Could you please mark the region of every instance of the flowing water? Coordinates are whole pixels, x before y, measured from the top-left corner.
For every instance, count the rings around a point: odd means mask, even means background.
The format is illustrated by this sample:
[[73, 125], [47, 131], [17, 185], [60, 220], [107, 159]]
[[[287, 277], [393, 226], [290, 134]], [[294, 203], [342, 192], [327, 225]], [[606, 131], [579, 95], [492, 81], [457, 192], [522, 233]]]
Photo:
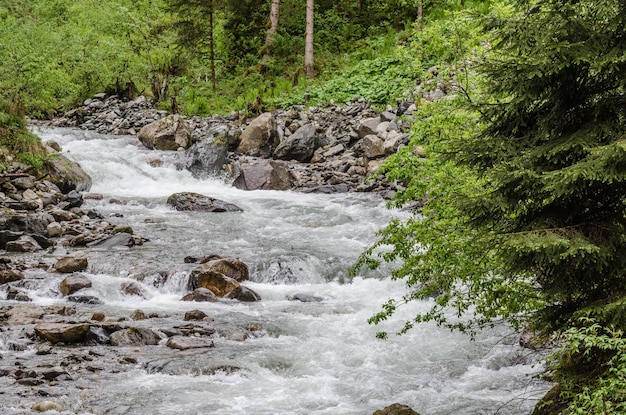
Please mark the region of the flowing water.
[[[36, 131], [44, 140], [54, 140], [93, 177], [92, 192], [104, 195], [103, 201], [87, 200], [86, 206], [100, 211], [110, 223], [131, 224], [136, 234], [151, 240], [130, 250], [88, 251], [90, 266], [88, 276], [94, 283], [90, 291], [106, 303], [100, 307], [110, 317], [127, 317], [135, 308], [161, 316], [145, 322], [150, 327], [166, 326], [185, 312], [198, 307], [215, 319], [215, 348], [191, 352], [174, 352], [161, 345], [132, 350], [139, 360], [135, 368], [117, 373], [96, 373], [84, 380], [83, 393], [66, 395], [63, 400], [73, 413], [121, 414], [369, 414], [394, 402], [405, 403], [424, 415], [463, 414], [528, 414], [547, 386], [532, 377], [541, 368], [533, 366], [534, 356], [517, 345], [517, 336], [507, 326], [480, 332], [475, 341], [425, 323], [405, 335], [380, 342], [374, 334], [382, 328], [366, 324], [383, 302], [404, 292], [403, 284], [386, 278], [384, 271], [349, 278], [346, 270], [373, 239], [376, 231], [402, 212], [390, 212], [376, 194], [323, 195], [268, 191], [242, 191], [229, 187], [221, 179], [195, 180], [188, 172], [175, 169], [178, 153], [146, 150], [135, 137], [102, 135], [73, 129], [43, 129]], [[180, 301], [191, 265], [183, 263], [184, 256], [201, 256], [209, 254], [237, 257], [249, 265], [252, 279], [245, 284], [264, 299], [257, 303], [190, 303]], [[202, 193], [241, 206], [243, 213], [194, 213], [173, 211], [164, 204], [170, 194], [183, 191]], [[139, 281], [147, 295], [145, 299], [123, 296], [118, 289], [121, 281]], [[254, 336], [242, 342], [228, 340], [228, 334], [251, 324], [261, 326]], [[62, 302], [44, 286], [31, 294], [39, 304]], [[424, 301], [399, 310], [398, 321], [428, 307]], [[323, 299], [318, 302], [289, 301], [290, 295], [307, 294]], [[162, 160], [160, 167], [150, 167], [149, 160]], [[153, 284], [165, 275], [169, 276], [164, 284]], [[209, 370], [236, 367], [240, 370]]]

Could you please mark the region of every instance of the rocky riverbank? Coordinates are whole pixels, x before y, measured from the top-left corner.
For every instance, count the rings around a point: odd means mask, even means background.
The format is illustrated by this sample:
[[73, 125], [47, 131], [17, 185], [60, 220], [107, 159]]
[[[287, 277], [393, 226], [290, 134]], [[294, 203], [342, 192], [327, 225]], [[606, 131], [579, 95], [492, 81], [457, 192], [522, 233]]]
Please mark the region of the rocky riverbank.
[[[196, 176], [221, 175], [235, 187], [248, 190], [264, 189], [330, 193], [354, 191], [378, 191], [389, 197], [396, 185], [387, 183], [376, 176], [376, 172], [386, 157], [408, 142], [409, 119], [416, 106], [403, 102], [396, 108], [389, 107], [383, 112], [376, 112], [366, 100], [359, 99], [345, 105], [331, 105], [306, 108], [298, 107], [261, 114], [256, 117], [242, 117], [238, 114], [205, 118], [174, 115], [155, 109], [150, 100], [143, 97], [130, 101], [98, 94], [78, 108], [47, 124], [59, 127], [75, 127], [115, 135], [136, 135], [146, 147], [181, 152], [179, 167], [188, 169]], [[151, 163], [159, 164], [160, 160], [156, 158]]]

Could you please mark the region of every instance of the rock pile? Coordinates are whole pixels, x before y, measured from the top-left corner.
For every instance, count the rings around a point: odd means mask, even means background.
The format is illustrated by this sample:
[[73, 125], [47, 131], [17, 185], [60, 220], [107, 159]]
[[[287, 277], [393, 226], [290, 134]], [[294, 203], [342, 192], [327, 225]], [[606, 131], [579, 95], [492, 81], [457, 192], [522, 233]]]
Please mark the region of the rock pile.
[[375, 176], [384, 159], [409, 141], [408, 131], [409, 123], [402, 115], [411, 114], [415, 106], [404, 103], [396, 108], [389, 107], [381, 113], [376, 112], [366, 100], [358, 99], [346, 105], [329, 105], [306, 108], [298, 106], [285, 110], [280, 109], [248, 120], [235, 113], [229, 116], [195, 117], [187, 118], [154, 109], [150, 101], [143, 97], [130, 101], [98, 94], [78, 108], [51, 122], [51, 126], [68, 126], [94, 130], [102, 133], [138, 135], [145, 147], [166, 150], [177, 150], [181, 153], [180, 168], [187, 168], [196, 176], [227, 174], [229, 182], [236, 187], [247, 190], [267, 189], [276, 190], [298, 190], [310, 192], [382, 191], [394, 187], [382, 181], [365, 181], [368, 177]]

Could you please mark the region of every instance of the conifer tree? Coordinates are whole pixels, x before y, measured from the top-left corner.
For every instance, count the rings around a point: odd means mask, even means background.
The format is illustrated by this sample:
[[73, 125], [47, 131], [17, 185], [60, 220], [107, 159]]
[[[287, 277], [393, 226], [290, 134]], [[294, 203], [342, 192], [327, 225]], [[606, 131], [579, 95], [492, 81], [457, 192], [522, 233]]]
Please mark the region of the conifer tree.
[[[447, 327], [466, 330], [504, 319], [519, 327], [527, 325], [547, 335], [562, 335], [562, 349], [555, 354], [554, 378], [559, 384], [555, 398], [543, 413], [602, 413], [624, 413], [626, 382], [626, 235], [626, 3], [622, 0], [517, 0], [520, 12], [516, 17], [488, 22], [496, 35], [482, 69], [486, 84], [478, 133], [468, 132], [468, 125], [479, 125], [468, 116], [456, 114], [437, 127], [438, 139], [432, 136], [433, 128], [423, 126], [435, 117], [424, 118], [413, 139], [424, 145], [429, 159], [423, 162], [410, 147], [385, 167], [389, 179], [404, 181], [407, 190], [398, 197], [397, 204], [427, 197], [422, 216], [393, 222], [381, 232], [381, 240], [363, 255], [360, 264], [379, 265], [379, 260], [402, 263], [391, 275], [405, 280], [409, 288], [405, 298], [389, 300], [370, 322], [379, 323], [389, 318], [401, 304], [432, 298], [431, 307], [406, 322], [400, 333], [423, 321], [434, 321]], [[474, 318], [459, 318], [470, 312]]]

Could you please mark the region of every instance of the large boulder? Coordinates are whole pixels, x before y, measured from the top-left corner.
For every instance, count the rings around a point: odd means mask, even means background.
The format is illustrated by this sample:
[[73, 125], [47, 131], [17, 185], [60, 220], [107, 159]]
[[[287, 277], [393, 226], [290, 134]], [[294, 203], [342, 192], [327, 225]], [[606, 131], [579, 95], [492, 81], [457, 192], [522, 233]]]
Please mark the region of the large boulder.
[[374, 118], [369, 118], [361, 120], [358, 125], [356, 130], [359, 138], [363, 138], [368, 135], [377, 134], [377, 129], [381, 121], [381, 117], [372, 117]]
[[151, 123], [143, 127], [138, 133], [138, 137], [144, 146], [150, 149], [165, 150], [169, 150], [188, 149], [192, 144], [192, 136], [191, 129], [185, 118], [179, 115], [173, 114]]
[[92, 286], [92, 282], [85, 276], [81, 274], [74, 274], [69, 276], [62, 280], [59, 286], [59, 290], [64, 296], [68, 296], [84, 288], [89, 288]]
[[295, 180], [294, 176], [289, 170], [284, 162], [272, 160], [259, 159], [253, 162], [241, 165], [238, 175], [233, 182], [234, 187], [244, 190], [289, 190], [294, 186]]
[[13, 325], [19, 325], [32, 324], [38, 322], [42, 318], [46, 311], [41, 307], [36, 305], [28, 304], [21, 304], [13, 307], [7, 314], [6, 324]]
[[369, 159], [373, 159], [385, 155], [384, 141], [376, 135], [367, 135], [357, 144], [356, 149], [359, 154], [364, 156]]
[[34, 327], [35, 332], [41, 337], [44, 338], [52, 343], [79, 343], [84, 341], [86, 333], [89, 329], [90, 325], [86, 323], [73, 324], [55, 323], [40, 323]]
[[132, 327], [127, 329], [119, 330], [111, 334], [110, 339], [111, 345], [116, 346], [132, 346], [157, 345], [161, 340], [161, 336], [152, 330], [145, 328], [140, 328]]
[[42, 248], [40, 245], [33, 237], [25, 235], [18, 238], [17, 240], [8, 242], [5, 245], [5, 249], [10, 252], [19, 252], [23, 253], [30, 252], [35, 252], [41, 250]]
[[192, 174], [195, 178], [203, 178], [218, 175], [224, 171], [224, 166], [227, 162], [228, 151], [226, 143], [221, 140], [204, 140], [191, 146], [187, 151], [185, 155], [187, 161], [185, 166]]
[[231, 258], [219, 258], [204, 263], [197, 267], [198, 270], [209, 271], [220, 273], [236, 280], [239, 282], [244, 281], [249, 279], [249, 270], [247, 265], [243, 262], [237, 259]]
[[31, 214], [17, 213], [9, 210], [0, 215], [0, 228], [4, 231], [2, 235], [0, 235], [0, 244], [16, 240], [25, 233], [28, 233], [42, 235], [47, 234], [47, 228], [48, 224], [54, 221], [54, 217], [47, 213], [39, 212]]
[[24, 276], [23, 273], [18, 270], [12, 269], [1, 269], [0, 272], [0, 285], [21, 280], [25, 277]]
[[59, 259], [54, 265], [55, 270], [61, 273], [71, 273], [79, 271], [84, 271], [88, 266], [88, 260], [85, 256], [81, 255], [69, 255]]
[[166, 346], [173, 349], [184, 350], [200, 348], [211, 348], [215, 346], [212, 340], [206, 338], [202, 338], [181, 336], [173, 336], [167, 340]]
[[223, 274], [218, 272], [196, 269], [190, 275], [188, 283], [188, 289], [193, 290], [200, 288], [205, 288], [210, 290], [218, 297], [224, 297], [226, 296], [240, 287], [240, 285], [238, 281]]
[[48, 147], [47, 151], [51, 156], [47, 158], [45, 165], [46, 176], [48, 180], [58, 187], [62, 193], [66, 194], [73, 190], [80, 191], [89, 191], [92, 184], [92, 179], [82, 168], [79, 164], [73, 161], [61, 154]]
[[319, 144], [319, 143], [316, 133], [316, 129], [314, 125], [309, 123], [301, 127], [290, 136], [285, 138], [274, 151], [274, 158], [284, 160], [296, 160], [300, 162], [309, 162]]
[[235, 205], [207, 196], [191, 192], [183, 192], [171, 195], [167, 200], [167, 204], [179, 211], [192, 211], [215, 212], [240, 212], [243, 210]]
[[241, 136], [239, 144], [236, 149], [236, 153], [266, 157], [272, 154], [273, 149], [277, 146], [279, 142], [277, 128], [277, 123], [274, 117], [271, 113], [263, 113], [251, 122], [243, 132]]

